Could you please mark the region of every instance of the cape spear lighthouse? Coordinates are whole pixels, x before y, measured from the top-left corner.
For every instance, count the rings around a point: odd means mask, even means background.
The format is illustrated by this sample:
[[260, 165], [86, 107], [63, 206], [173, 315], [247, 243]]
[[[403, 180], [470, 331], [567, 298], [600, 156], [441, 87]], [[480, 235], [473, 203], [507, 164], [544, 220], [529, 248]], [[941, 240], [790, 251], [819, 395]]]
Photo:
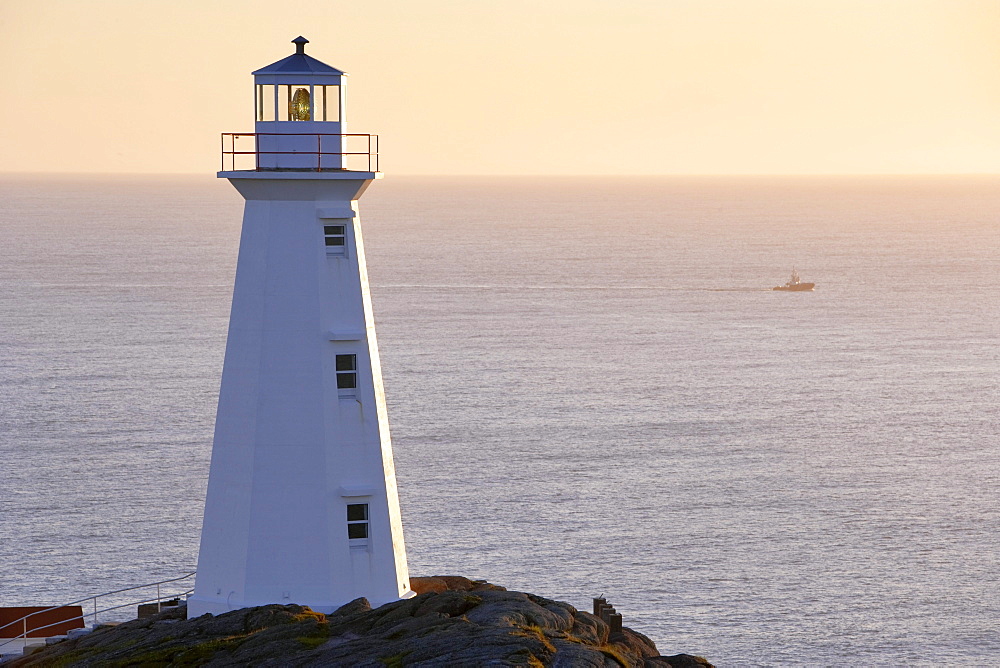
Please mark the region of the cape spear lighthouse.
[[294, 54], [255, 72], [256, 133], [223, 135], [223, 178], [227, 178], [246, 200], [215, 432], [195, 590], [187, 605], [189, 617], [272, 603], [298, 603], [326, 613], [362, 595], [376, 605], [411, 596], [386, 411], [356, 199], [379, 177], [374, 136], [345, 134], [345, 73], [305, 54], [306, 39], [298, 37]]

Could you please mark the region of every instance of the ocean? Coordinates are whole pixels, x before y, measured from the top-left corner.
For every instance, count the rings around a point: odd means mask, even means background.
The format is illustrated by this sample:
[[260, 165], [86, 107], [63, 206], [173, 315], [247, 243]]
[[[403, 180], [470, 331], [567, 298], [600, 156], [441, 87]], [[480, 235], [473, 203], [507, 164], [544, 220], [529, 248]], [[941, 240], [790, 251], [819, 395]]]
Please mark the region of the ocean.
[[[368, 189], [361, 207], [411, 575], [459, 574], [589, 607], [603, 593], [623, 615], [625, 624], [653, 638], [663, 654], [699, 653], [720, 666], [1000, 664], [1000, 410], [1000, 177], [389, 177]], [[58, 604], [115, 589], [194, 571], [243, 204], [229, 184], [206, 176], [7, 176], [0, 181], [0, 605]], [[774, 292], [795, 266], [816, 292]]]

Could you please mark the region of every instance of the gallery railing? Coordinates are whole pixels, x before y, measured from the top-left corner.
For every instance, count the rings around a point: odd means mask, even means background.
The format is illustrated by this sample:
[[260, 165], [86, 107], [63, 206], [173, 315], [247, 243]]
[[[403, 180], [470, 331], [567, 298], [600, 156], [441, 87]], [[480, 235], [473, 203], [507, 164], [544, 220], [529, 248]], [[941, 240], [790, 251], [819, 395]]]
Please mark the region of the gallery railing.
[[344, 170], [378, 172], [378, 136], [366, 134], [288, 133], [221, 133], [221, 171], [321, 171]]

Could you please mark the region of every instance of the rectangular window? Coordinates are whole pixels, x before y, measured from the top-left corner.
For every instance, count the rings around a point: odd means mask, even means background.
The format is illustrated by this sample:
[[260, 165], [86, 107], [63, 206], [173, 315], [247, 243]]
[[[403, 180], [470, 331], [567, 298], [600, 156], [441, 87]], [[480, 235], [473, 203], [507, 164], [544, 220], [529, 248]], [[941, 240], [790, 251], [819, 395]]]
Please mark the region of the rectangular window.
[[324, 243], [328, 254], [337, 254], [342, 255], [346, 254], [346, 225], [324, 225]]
[[353, 391], [357, 386], [357, 363], [355, 354], [338, 354], [336, 357], [336, 364], [337, 386], [339, 390]]
[[348, 536], [351, 541], [366, 539], [369, 537], [369, 521], [368, 504], [347, 504], [347, 520]]

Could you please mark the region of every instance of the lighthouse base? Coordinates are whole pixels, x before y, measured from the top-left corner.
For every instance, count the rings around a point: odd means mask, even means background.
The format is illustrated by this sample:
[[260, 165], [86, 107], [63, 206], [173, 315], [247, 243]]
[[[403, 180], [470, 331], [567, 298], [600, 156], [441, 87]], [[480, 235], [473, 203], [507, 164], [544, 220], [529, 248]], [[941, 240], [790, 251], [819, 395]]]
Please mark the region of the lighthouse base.
[[[240, 609], [274, 604], [283, 605], [296, 604], [308, 607], [314, 611], [326, 614], [330, 614], [350, 601], [331, 602], [327, 601], [295, 601], [287, 599], [279, 600], [244, 601], [228, 600], [224, 597], [207, 597], [194, 595], [187, 599], [187, 618], [191, 619], [205, 614], [218, 615]], [[399, 600], [408, 599], [416, 596], [416, 592], [408, 590], [399, 597], [384, 600], [380, 599], [369, 599], [370, 605], [374, 608]]]

